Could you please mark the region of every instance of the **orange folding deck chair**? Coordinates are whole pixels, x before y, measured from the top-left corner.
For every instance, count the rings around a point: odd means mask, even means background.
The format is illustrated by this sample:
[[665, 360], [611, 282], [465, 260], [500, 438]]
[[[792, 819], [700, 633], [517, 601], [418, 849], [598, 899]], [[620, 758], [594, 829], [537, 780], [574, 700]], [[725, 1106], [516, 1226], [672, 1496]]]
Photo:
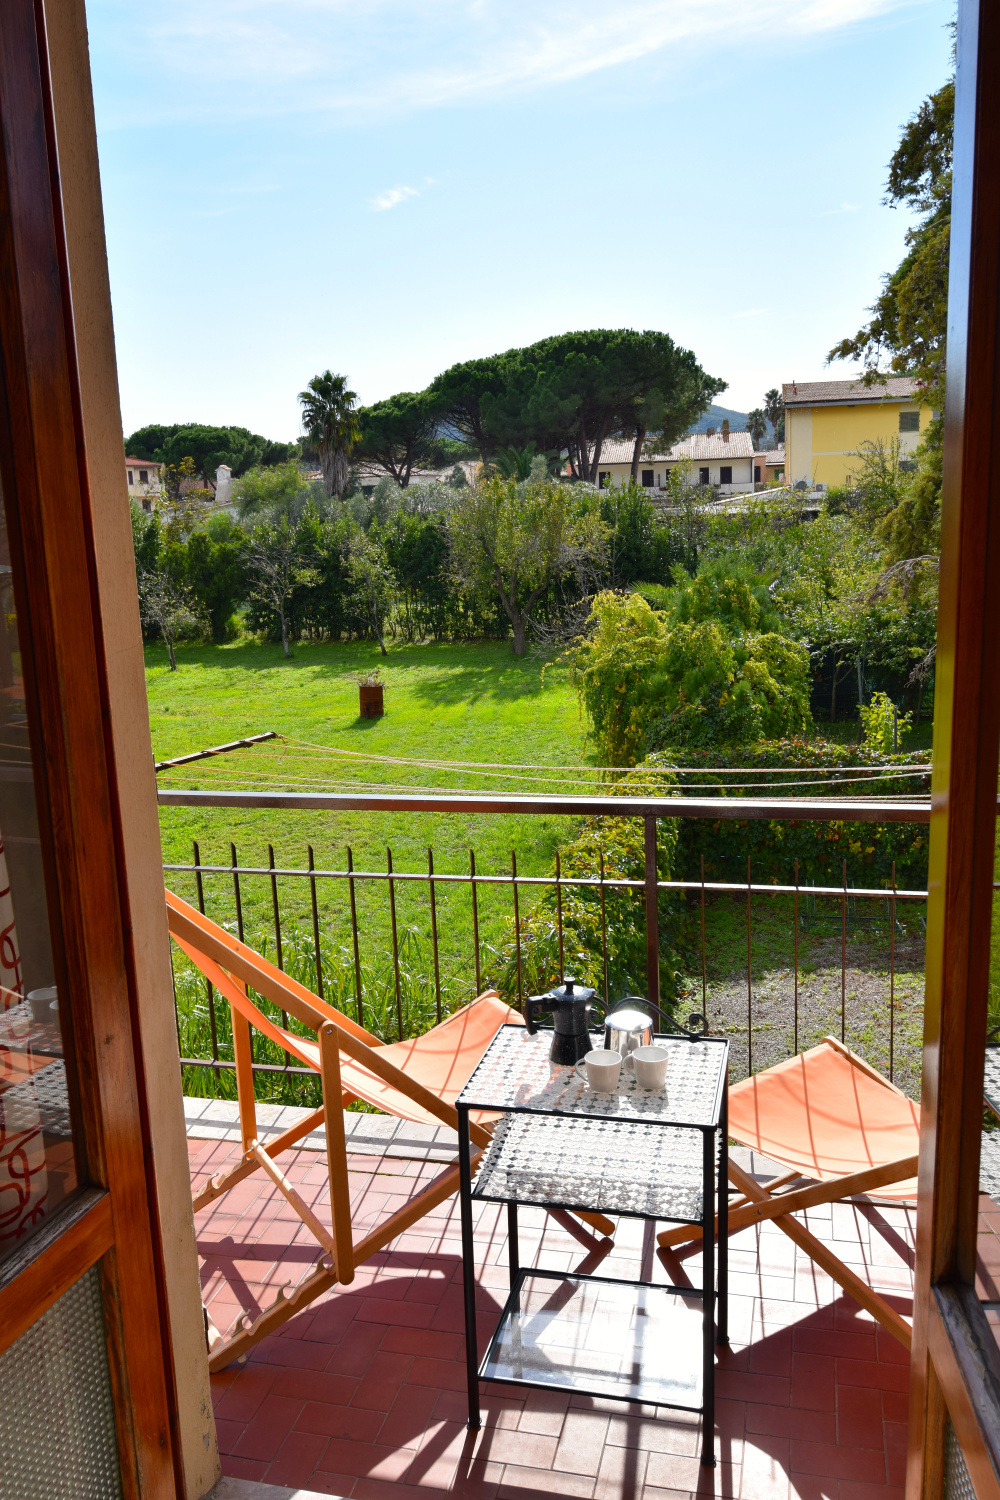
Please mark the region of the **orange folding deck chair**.
[[[817, 1046], [741, 1082], [729, 1090], [729, 1137], [789, 1169], [764, 1186], [731, 1161], [728, 1175], [741, 1195], [729, 1208], [730, 1233], [770, 1218], [908, 1349], [911, 1343], [911, 1328], [893, 1308], [791, 1215], [799, 1210], [861, 1194], [896, 1202], [915, 1199], [920, 1107], [841, 1043], [828, 1036]], [[701, 1235], [685, 1225], [658, 1235], [660, 1246], [674, 1245]], [[807, 1186], [790, 1186], [801, 1179], [810, 1179]]]
[[[280, 1288], [274, 1302], [253, 1320], [244, 1312], [227, 1336], [209, 1325], [210, 1370], [221, 1369], [336, 1283], [352, 1282], [356, 1268], [459, 1188], [458, 1166], [452, 1166], [356, 1244], [352, 1232], [343, 1105], [359, 1099], [403, 1120], [458, 1128], [454, 1101], [501, 1025], [522, 1020], [490, 990], [420, 1037], [387, 1045], [171, 892], [166, 892], [168, 927], [176, 943], [230, 1004], [243, 1156], [241, 1163], [210, 1180], [193, 1198], [196, 1212], [260, 1168], [267, 1174], [317, 1240], [322, 1252], [317, 1268], [290, 1293]], [[251, 1025], [321, 1075], [323, 1105], [266, 1145], [258, 1141], [251, 1046]], [[323, 1225], [278, 1167], [274, 1158], [320, 1126], [325, 1124], [332, 1228]], [[274, 1023], [248, 996], [248, 986], [315, 1033], [315, 1041]], [[473, 1146], [481, 1149], [489, 1140], [493, 1116], [473, 1115], [470, 1124]], [[615, 1227], [604, 1215], [580, 1213], [576, 1216], [607, 1235]]]

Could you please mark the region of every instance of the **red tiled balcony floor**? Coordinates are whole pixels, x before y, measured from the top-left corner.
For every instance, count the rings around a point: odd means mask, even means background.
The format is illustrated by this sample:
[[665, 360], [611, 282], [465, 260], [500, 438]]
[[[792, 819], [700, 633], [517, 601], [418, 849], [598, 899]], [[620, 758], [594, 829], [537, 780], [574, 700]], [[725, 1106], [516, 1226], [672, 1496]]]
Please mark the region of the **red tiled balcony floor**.
[[[763, 1500], [892, 1500], [902, 1496], [907, 1418], [907, 1355], [772, 1224], [742, 1232], [730, 1246], [732, 1348], [722, 1353], [718, 1379], [716, 1470], [698, 1465], [699, 1420], [682, 1413], [495, 1385], [483, 1385], [484, 1427], [472, 1434], [465, 1427], [460, 1234], [456, 1200], [451, 1199], [359, 1270], [354, 1283], [321, 1299], [213, 1381], [224, 1473], [365, 1500], [416, 1500], [434, 1489], [471, 1500], [560, 1495], [616, 1500], [674, 1500], [694, 1493]], [[215, 1325], [227, 1330], [240, 1308], [267, 1305], [282, 1282], [297, 1282], [316, 1260], [316, 1245], [264, 1174], [257, 1174], [196, 1216], [206, 1298]], [[700, 1260], [657, 1253], [650, 1226], [621, 1220], [613, 1249], [530, 1208], [521, 1212], [521, 1259], [555, 1269], [598, 1269], [604, 1274], [700, 1283]], [[907, 1209], [837, 1204], [807, 1213], [808, 1227], [910, 1315], [913, 1213]], [[351, 1160], [356, 1230], [369, 1227], [441, 1168], [413, 1162], [355, 1156]], [[485, 1345], [507, 1291], [505, 1213], [483, 1205], [476, 1214], [481, 1339]], [[283, 1168], [322, 1218], [328, 1218], [324, 1157], [303, 1150], [285, 1154]], [[192, 1174], [195, 1183], [237, 1158], [238, 1146], [191, 1141]]]

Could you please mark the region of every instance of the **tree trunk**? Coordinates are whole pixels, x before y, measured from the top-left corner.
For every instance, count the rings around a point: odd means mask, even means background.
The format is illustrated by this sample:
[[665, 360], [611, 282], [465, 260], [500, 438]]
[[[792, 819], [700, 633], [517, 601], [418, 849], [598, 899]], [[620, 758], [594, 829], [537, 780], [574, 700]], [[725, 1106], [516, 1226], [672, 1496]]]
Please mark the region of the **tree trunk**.
[[631, 467], [631, 480], [634, 485], [638, 482], [638, 471], [641, 454], [641, 450], [646, 438], [646, 430], [643, 428], [636, 430]]
[[599, 465], [601, 452], [608, 425], [606, 418], [599, 428], [595, 439], [593, 457], [589, 477], [591, 483], [596, 484], [599, 471]]
[[338, 499], [342, 499], [349, 480], [349, 465], [346, 452], [339, 448], [331, 453], [330, 478], [327, 482], [329, 496], [336, 494]]
[[323, 476], [327, 497], [331, 498], [334, 493], [335, 476], [334, 471], [334, 462], [335, 456], [328, 443], [320, 443], [319, 448], [320, 464]]
[[840, 661], [835, 661], [833, 669], [831, 697], [830, 721], [834, 723], [836, 715], [836, 696], [840, 670], [843, 663]]
[[581, 419], [577, 440], [579, 478], [586, 482], [590, 476], [590, 461], [586, 436], [585, 423]]
[[513, 651], [515, 656], [522, 657], [526, 654], [527, 646], [526, 632], [527, 624], [525, 617], [521, 616], [512, 622], [513, 634]]
[[167, 649], [169, 666], [169, 670], [174, 671], [178, 670], [172, 636], [162, 631]]
[[287, 618], [286, 612], [283, 607], [279, 607], [279, 615], [281, 627], [281, 636], [284, 655], [286, 659], [290, 657], [290, 648], [288, 635]]

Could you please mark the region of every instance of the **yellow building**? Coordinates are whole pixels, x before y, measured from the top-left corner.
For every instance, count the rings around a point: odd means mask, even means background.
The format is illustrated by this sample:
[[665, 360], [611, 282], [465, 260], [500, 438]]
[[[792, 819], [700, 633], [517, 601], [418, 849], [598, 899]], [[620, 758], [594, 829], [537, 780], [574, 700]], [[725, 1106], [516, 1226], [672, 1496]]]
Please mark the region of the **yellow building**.
[[899, 377], [871, 386], [854, 381], [795, 382], [784, 385], [786, 475], [789, 482], [838, 486], [847, 482], [850, 472], [858, 467], [858, 450], [863, 441], [899, 439], [902, 461], [911, 460], [922, 434], [932, 417], [931, 408], [921, 401], [915, 378]]

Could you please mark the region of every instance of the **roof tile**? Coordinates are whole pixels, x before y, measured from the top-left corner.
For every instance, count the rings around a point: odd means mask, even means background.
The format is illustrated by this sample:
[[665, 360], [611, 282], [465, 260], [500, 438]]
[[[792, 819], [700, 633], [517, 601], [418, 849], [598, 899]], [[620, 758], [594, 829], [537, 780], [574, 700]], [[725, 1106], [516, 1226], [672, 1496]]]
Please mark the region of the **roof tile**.
[[853, 403], [890, 401], [915, 399], [919, 393], [918, 381], [912, 377], [891, 377], [882, 382], [870, 386], [861, 381], [849, 381], [792, 382], [782, 385], [784, 406], [805, 405], [828, 403]]

